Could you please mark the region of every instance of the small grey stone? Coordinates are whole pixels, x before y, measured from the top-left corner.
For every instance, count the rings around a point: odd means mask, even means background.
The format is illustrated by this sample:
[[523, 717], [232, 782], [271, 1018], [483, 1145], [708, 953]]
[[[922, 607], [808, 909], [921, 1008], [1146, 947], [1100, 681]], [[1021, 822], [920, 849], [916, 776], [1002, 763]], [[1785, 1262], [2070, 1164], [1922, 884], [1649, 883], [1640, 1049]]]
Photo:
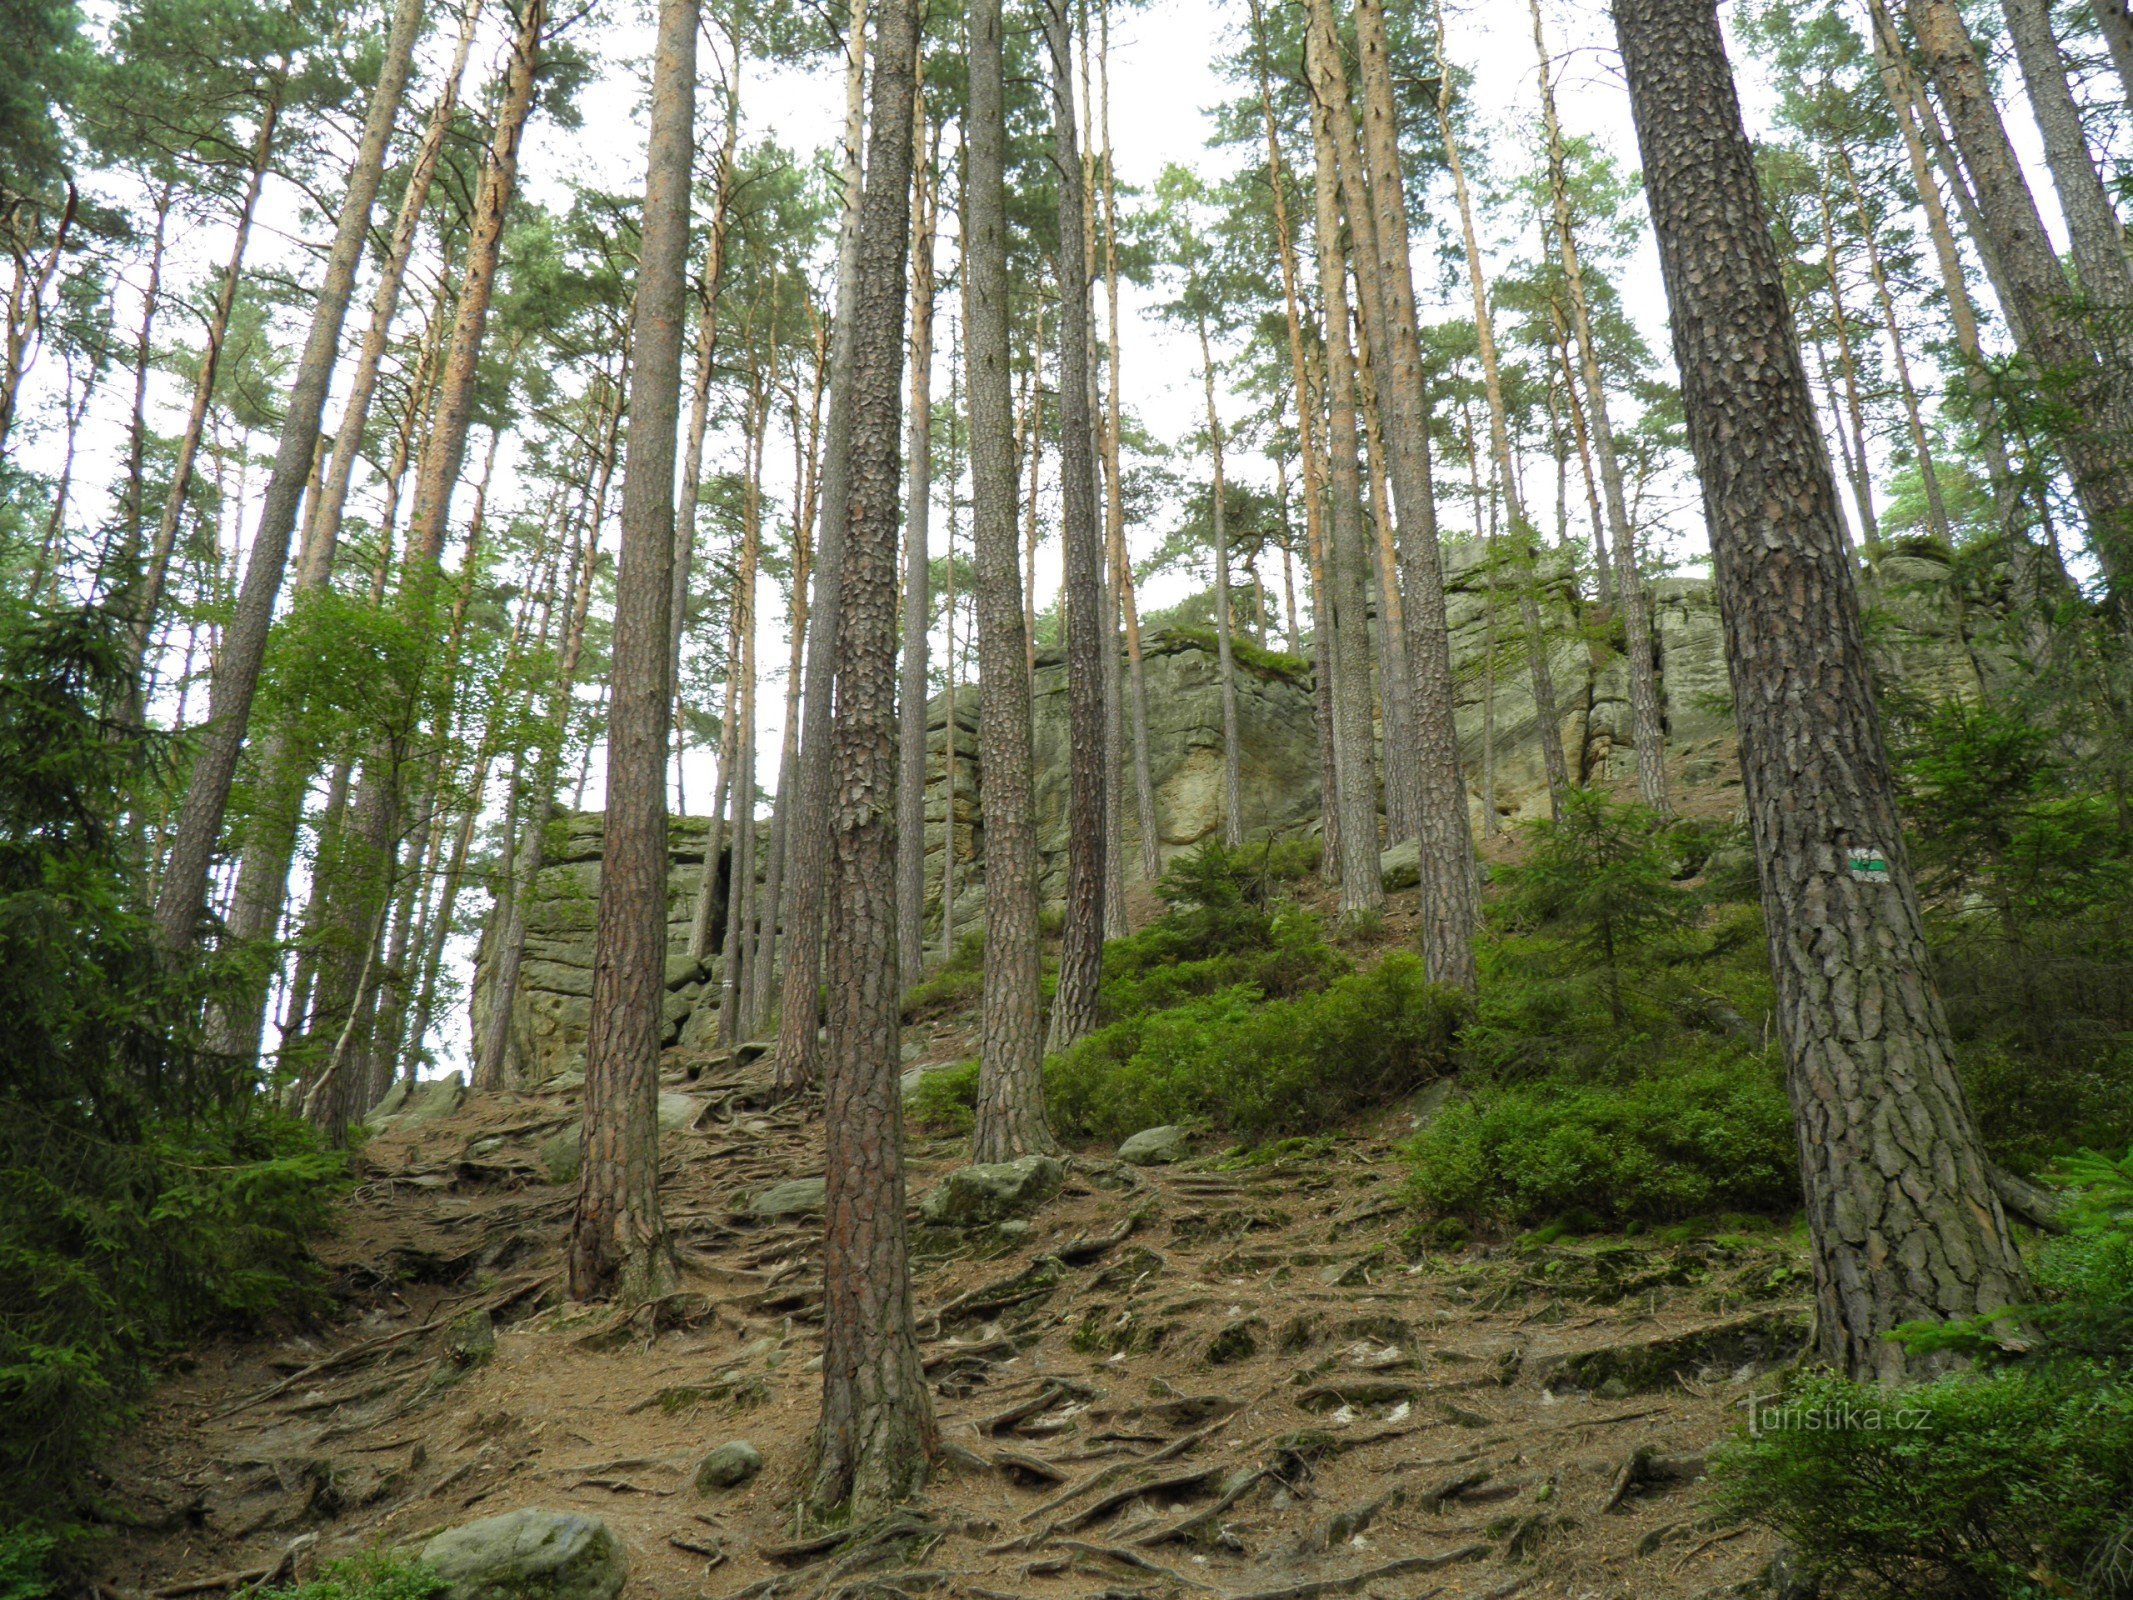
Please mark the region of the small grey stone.
[[734, 1440], [719, 1446], [707, 1454], [696, 1473], [696, 1487], [699, 1493], [707, 1494], [716, 1489], [728, 1489], [738, 1487], [753, 1479], [761, 1470], [763, 1463], [761, 1454], [753, 1444], [745, 1440]]
[[443, 1600], [615, 1600], [625, 1584], [628, 1566], [622, 1546], [602, 1520], [579, 1513], [526, 1509], [487, 1518], [441, 1533], [424, 1545], [420, 1556], [449, 1586]]
[[972, 1165], [946, 1174], [921, 1204], [921, 1213], [928, 1222], [957, 1226], [985, 1226], [1034, 1209], [1063, 1187], [1066, 1168], [1056, 1157], [1032, 1154], [1010, 1162]]
[[781, 1183], [758, 1194], [748, 1208], [755, 1217], [768, 1220], [797, 1218], [822, 1211], [826, 1204], [826, 1180], [822, 1178], [802, 1178]]
[[1127, 1138], [1117, 1149], [1118, 1160], [1130, 1165], [1147, 1166], [1168, 1164], [1181, 1160], [1190, 1138], [1183, 1128], [1171, 1124], [1142, 1130]]

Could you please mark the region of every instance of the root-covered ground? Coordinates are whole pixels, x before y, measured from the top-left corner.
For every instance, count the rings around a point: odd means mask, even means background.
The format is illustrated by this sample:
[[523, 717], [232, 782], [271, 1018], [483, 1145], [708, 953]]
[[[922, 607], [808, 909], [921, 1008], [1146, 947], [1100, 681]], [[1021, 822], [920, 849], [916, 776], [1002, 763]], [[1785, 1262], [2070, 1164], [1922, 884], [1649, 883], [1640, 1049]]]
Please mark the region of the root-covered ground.
[[[761, 1219], [752, 1204], [769, 1187], [821, 1172], [814, 1101], [769, 1107], [759, 1064], [671, 1057], [666, 1112], [693, 1124], [663, 1137], [665, 1211], [684, 1260], [684, 1292], [628, 1317], [561, 1298], [560, 1255], [574, 1189], [551, 1181], [540, 1147], [577, 1126], [577, 1095], [491, 1094], [394, 1120], [364, 1148], [344, 1230], [324, 1247], [344, 1314], [278, 1340], [212, 1346], [159, 1387], [113, 1480], [113, 1504], [141, 1524], [110, 1552], [107, 1589], [122, 1597], [206, 1595], [303, 1557], [419, 1543], [443, 1528], [522, 1506], [595, 1512], [628, 1548], [631, 1600], [737, 1596], [1214, 1596], [1293, 1600], [1316, 1595], [1682, 1597], [1754, 1592], [1772, 1553], [1763, 1533], [1711, 1520], [1700, 1484], [1705, 1454], [1739, 1424], [1741, 1401], [1805, 1333], [1803, 1262], [1781, 1235], [1424, 1245], [1400, 1189], [1406, 1110], [1310, 1146], [1137, 1169], [1088, 1153], [1071, 1161], [1065, 1192], [1005, 1229], [917, 1231], [916, 1309], [944, 1450], [924, 1499], [890, 1523], [802, 1541], [791, 1517], [818, 1398], [820, 1266], [815, 1218]], [[764, 1470], [741, 1488], [699, 1490], [696, 1469], [710, 1448], [740, 1438], [760, 1449]], [[965, 1140], [913, 1145], [912, 1199], [968, 1157]]]

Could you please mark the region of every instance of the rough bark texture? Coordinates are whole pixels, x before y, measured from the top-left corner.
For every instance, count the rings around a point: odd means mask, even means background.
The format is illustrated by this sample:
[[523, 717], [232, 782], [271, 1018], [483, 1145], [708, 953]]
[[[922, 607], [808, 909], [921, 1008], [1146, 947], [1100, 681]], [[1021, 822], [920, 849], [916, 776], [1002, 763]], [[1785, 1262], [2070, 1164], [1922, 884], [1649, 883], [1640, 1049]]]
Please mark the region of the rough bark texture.
[[1630, 86], [1666, 287], [1690, 436], [1704, 488], [1740, 735], [1743, 782], [1756, 848], [1816, 1262], [1818, 1356], [1855, 1376], [1902, 1377], [1907, 1357], [1887, 1336], [1903, 1320], [1988, 1314], [2024, 1298], [2026, 1279], [1951, 1064], [1946, 1022], [1932, 984], [1918, 901], [1904, 854], [1838, 508], [1712, 0], [1614, 0], [1614, 18]]
[[659, 1199], [657, 1102], [667, 935], [667, 734], [672, 697], [670, 645], [678, 414], [686, 308], [698, 0], [662, 0], [653, 67], [647, 178], [633, 312], [633, 372], [613, 634], [605, 815], [594, 952], [579, 1186], [567, 1257], [570, 1293], [578, 1300], [614, 1296], [635, 1304], [670, 1290], [676, 1278]]
[[1377, 788], [1372, 744], [1371, 661], [1367, 593], [1368, 556], [1362, 524], [1360, 448], [1345, 261], [1340, 229], [1339, 172], [1327, 106], [1331, 98], [1322, 30], [1313, 28], [1306, 46], [1314, 92], [1312, 119], [1316, 160], [1316, 231], [1326, 370], [1326, 400], [1331, 512], [1326, 564], [1328, 579], [1319, 626], [1330, 634], [1333, 728], [1339, 823], [1339, 910], [1345, 920], [1375, 913], [1383, 904], [1377, 818]]
[[1013, 435], [1006, 235], [1004, 45], [1001, 0], [972, 0], [969, 12], [969, 102], [963, 206], [965, 311], [979, 676], [984, 688], [979, 707], [987, 907], [982, 996], [980, 1078], [973, 1152], [976, 1161], [995, 1162], [1055, 1147], [1043, 1113], [1042, 1082], [1040, 899], [1033, 801], [1031, 699], [1016, 521], [1018, 463]]
[[1044, 0], [1049, 59], [1054, 157], [1058, 186], [1060, 322], [1059, 355], [1060, 441], [1070, 743], [1075, 756], [1068, 794], [1068, 863], [1061, 959], [1051, 1025], [1051, 1044], [1059, 1049], [1095, 1027], [1104, 928], [1106, 860], [1106, 795], [1104, 663], [1106, 617], [1102, 538], [1097, 517], [1090, 396], [1089, 300], [1084, 258], [1084, 193], [1075, 112], [1067, 0]]
[[884, 0], [880, 12], [867, 177], [861, 209], [851, 362], [847, 527], [832, 761], [833, 794], [825, 973], [829, 998], [824, 1106], [827, 1174], [822, 1414], [813, 1454], [809, 1500], [819, 1513], [847, 1505], [856, 1524], [918, 1491], [924, 1480], [936, 1433], [912, 1318], [906, 1233], [899, 1077], [900, 999], [895, 939], [896, 625], [899, 463], [918, 0]]
[[1551, 205], [1575, 338], [1590, 444], [1601, 482], [1612, 554], [1613, 579], [1624, 626], [1633, 740], [1640, 796], [1644, 804], [1663, 815], [1671, 811], [1664, 765], [1664, 739], [1656, 671], [1656, 643], [1607, 403], [1605, 380], [1593, 328], [1569, 195], [1564, 143], [1552, 85], [1552, 64], [1546, 42], [1539, 0], [1532, 0], [1532, 17], [1548, 143]]
[[776, 1086], [786, 1094], [819, 1080], [821, 1042], [819, 1028], [824, 894], [828, 869], [831, 790], [829, 752], [835, 679], [840, 657], [850, 418], [850, 348], [858, 288], [858, 251], [864, 105], [866, 0], [851, 0], [847, 23], [847, 111], [843, 168], [844, 211], [839, 242], [837, 296], [830, 357], [831, 385], [822, 480], [820, 534], [811, 609], [815, 635], [807, 655], [798, 785], [788, 868], [792, 881], [774, 1071]]
[[423, 23], [423, 0], [397, 0], [380, 70], [350, 173], [309, 330], [292, 387], [242, 586], [225, 628], [211, 683], [208, 718], [182, 801], [155, 908], [157, 931], [165, 950], [175, 955], [191, 947], [205, 903], [210, 869], [245, 737], [298, 512], [316, 460], [323, 412], [390, 139]]

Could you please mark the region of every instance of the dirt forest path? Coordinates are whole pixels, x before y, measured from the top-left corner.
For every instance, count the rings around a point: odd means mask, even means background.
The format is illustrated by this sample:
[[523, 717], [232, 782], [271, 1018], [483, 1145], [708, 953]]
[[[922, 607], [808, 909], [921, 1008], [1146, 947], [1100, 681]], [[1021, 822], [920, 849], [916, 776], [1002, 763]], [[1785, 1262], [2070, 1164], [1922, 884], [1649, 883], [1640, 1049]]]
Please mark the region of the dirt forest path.
[[[1705, 1454], [1733, 1430], [1758, 1374], [1791, 1354], [1805, 1331], [1801, 1259], [1782, 1234], [1418, 1246], [1395, 1145], [1408, 1116], [1242, 1164], [1211, 1154], [1148, 1169], [1089, 1154], [1070, 1160], [1064, 1189], [1025, 1218], [975, 1230], [920, 1228], [916, 1302], [944, 1451], [924, 1499], [887, 1523], [803, 1543], [790, 1519], [819, 1395], [819, 1225], [794, 1182], [821, 1174], [813, 1102], [770, 1107], [757, 1062], [669, 1059], [664, 1196], [686, 1269], [684, 1292], [630, 1316], [561, 1300], [560, 1249], [574, 1190], [547, 1167], [576, 1134], [577, 1095], [429, 1093], [364, 1147], [344, 1230], [324, 1246], [343, 1314], [303, 1334], [210, 1348], [158, 1388], [113, 1478], [113, 1501], [138, 1522], [106, 1563], [107, 1600], [234, 1593], [261, 1574], [368, 1546], [415, 1546], [442, 1528], [525, 1506], [596, 1513], [627, 1547], [630, 1600], [706, 1597], [1130, 1597], [1713, 1596], [1753, 1591], [1772, 1554], [1767, 1535], [1710, 1519], [1699, 1484]], [[698, 1487], [706, 1451], [738, 1438], [760, 1450], [762, 1471], [735, 1489]], [[913, 1201], [966, 1159], [967, 1141], [944, 1139], [912, 1147]]]

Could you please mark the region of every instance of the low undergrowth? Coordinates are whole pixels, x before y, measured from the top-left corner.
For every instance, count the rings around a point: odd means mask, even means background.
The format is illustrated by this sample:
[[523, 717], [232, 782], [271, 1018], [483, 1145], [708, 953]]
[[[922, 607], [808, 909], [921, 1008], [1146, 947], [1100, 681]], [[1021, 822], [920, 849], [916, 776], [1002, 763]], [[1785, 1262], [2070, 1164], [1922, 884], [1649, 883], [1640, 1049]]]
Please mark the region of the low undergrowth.
[[1798, 1376], [1759, 1410], [1754, 1429], [1715, 1461], [1721, 1507], [1774, 1528], [1792, 1543], [1804, 1572], [1826, 1596], [1884, 1600], [1930, 1595], [1959, 1600], [2113, 1600], [2133, 1593], [2133, 1229], [2133, 1157], [2114, 1163], [2091, 1157], [2068, 1166], [2074, 1197], [2071, 1232], [2041, 1249], [2036, 1276], [2042, 1300], [2019, 1318], [1909, 1329], [1906, 1340], [1919, 1350], [1952, 1349], [1977, 1363], [1968, 1370], [1912, 1387], [1880, 1388], [1816, 1371]]

